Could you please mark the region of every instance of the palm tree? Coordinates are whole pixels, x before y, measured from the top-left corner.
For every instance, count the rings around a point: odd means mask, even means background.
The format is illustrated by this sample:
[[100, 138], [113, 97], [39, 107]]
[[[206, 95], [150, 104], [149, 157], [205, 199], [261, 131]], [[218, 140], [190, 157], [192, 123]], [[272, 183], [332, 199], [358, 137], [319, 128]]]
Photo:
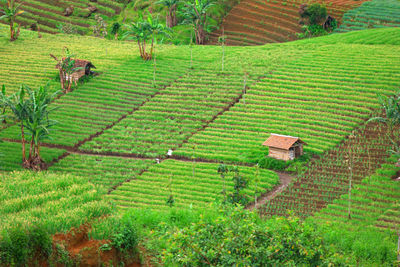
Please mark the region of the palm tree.
[[37, 170], [43, 169], [44, 165], [44, 162], [41, 158], [40, 153], [40, 143], [44, 140], [48, 138], [50, 131], [48, 130], [58, 122], [49, 119], [49, 114], [55, 109], [49, 109], [49, 105], [59, 92], [54, 92], [56, 93], [50, 95], [47, 90], [47, 86], [42, 86], [37, 89], [39, 90], [32, 90], [26, 86], [26, 89], [29, 95], [28, 104], [26, 108], [27, 112], [27, 117], [25, 121], [26, 127], [31, 137], [30, 144], [29, 157], [27, 162], [27, 166], [24, 167]]
[[[151, 60], [153, 56], [154, 46], [157, 36], [164, 35], [168, 35], [168, 31], [165, 26], [159, 23], [158, 18], [153, 18], [149, 12], [147, 18], [148, 19], [144, 20], [141, 14], [137, 22], [126, 25], [125, 26], [127, 29], [122, 39], [132, 40], [136, 40], [138, 44], [139, 49], [141, 58], [145, 60]], [[150, 53], [146, 53], [146, 42], [151, 38], [151, 44]]]
[[207, 12], [214, 4], [212, 0], [194, 0], [194, 2], [188, 1], [184, 3], [185, 9], [184, 7], [183, 13], [185, 17], [184, 24], [188, 24], [192, 26], [194, 30], [196, 39], [196, 44], [204, 44], [205, 40], [205, 33], [207, 26]]
[[397, 153], [400, 150], [394, 136], [394, 130], [397, 125], [400, 125], [400, 106], [399, 102], [400, 98], [400, 93], [395, 96], [390, 96], [390, 97], [379, 95], [378, 98], [379, 103], [383, 109], [385, 116], [383, 117], [375, 117], [368, 120], [368, 122], [377, 122], [386, 124], [387, 128], [387, 136], [390, 141], [393, 145]]
[[[40, 142], [49, 137], [49, 128], [57, 123], [49, 118], [49, 114], [55, 109], [49, 109], [49, 105], [59, 92], [49, 95], [47, 91], [47, 86], [41, 87], [37, 90], [32, 90], [24, 85], [20, 87], [19, 92], [14, 94], [7, 98], [3, 90], [0, 95], [2, 103], [11, 110], [14, 120], [19, 123], [21, 128], [22, 148], [22, 164], [24, 168], [27, 168], [37, 170], [43, 169], [44, 163], [40, 156]], [[26, 141], [25, 136], [25, 128], [32, 139], [30, 141], [29, 158], [26, 160], [26, 152], [25, 145]], [[27, 92], [28, 98], [24, 98]]]
[[179, 0], [161, 0], [157, 2], [156, 3], [164, 6], [168, 8], [168, 11], [166, 17], [166, 27], [172, 28], [173, 27], [177, 25], [177, 21], [176, 14], [177, 5], [179, 2]]
[[18, 24], [18, 28], [16, 32], [15, 29], [15, 21], [17, 16], [21, 15], [25, 11], [19, 10], [22, 4], [17, 4], [16, 5], [15, 0], [7, 0], [7, 2], [6, 6], [1, 9], [0, 12], [0, 20], [4, 20], [3, 19], [7, 21], [10, 27], [10, 41], [18, 40], [16, 39], [18, 38], [20, 31], [20, 24]]

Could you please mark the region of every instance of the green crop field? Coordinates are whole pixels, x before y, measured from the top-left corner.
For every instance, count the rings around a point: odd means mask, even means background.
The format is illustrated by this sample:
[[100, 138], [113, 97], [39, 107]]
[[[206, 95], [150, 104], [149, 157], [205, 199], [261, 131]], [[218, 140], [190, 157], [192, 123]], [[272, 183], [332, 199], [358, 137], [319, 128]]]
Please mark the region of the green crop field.
[[[202, 227], [210, 227], [206, 222], [224, 203], [224, 188], [230, 197], [244, 184], [243, 195], [248, 204], [242, 209], [257, 210], [253, 215], [258, 224], [262, 219], [272, 224], [275, 216], [287, 216], [289, 212], [314, 228], [336, 254], [330, 255], [346, 266], [356, 264], [389, 266], [395, 263], [395, 231], [398, 226], [400, 183], [392, 178], [399, 174], [394, 157], [388, 160], [392, 146], [386, 134], [388, 128], [382, 124], [365, 122], [373, 116], [383, 116], [377, 95], [393, 95], [399, 91], [400, 69], [400, 29], [392, 28], [357, 31], [286, 43], [247, 47], [193, 46], [157, 44], [155, 60], [144, 61], [140, 58], [136, 42], [115, 41], [85, 36], [43, 34], [41, 39], [35, 33], [23, 30], [19, 39], [10, 43], [5, 35], [8, 29], [0, 24], [0, 64], [0, 85], [5, 85], [7, 95], [17, 92], [21, 83], [35, 88], [48, 82], [51, 93], [60, 89], [55, 62], [48, 54], [61, 57], [65, 45], [79, 58], [90, 60], [96, 67], [97, 74], [77, 84], [70, 93], [62, 92], [49, 106], [57, 108], [48, 116], [58, 122], [50, 131], [50, 138], [42, 141], [40, 153], [46, 164], [42, 173], [22, 171], [22, 158], [20, 124], [9, 119], [0, 125], [0, 230], [0, 256], [3, 241], [13, 239], [4, 232], [26, 224], [29, 232], [32, 225], [44, 226], [50, 235], [89, 223], [116, 247], [122, 234], [128, 235], [120, 222], [137, 224], [140, 247], [146, 242], [150, 254], [160, 249], [155, 257], [161, 262], [170, 243], [165, 238], [181, 238], [201, 220]], [[296, 136], [305, 142], [306, 157], [287, 163], [266, 158], [269, 149], [261, 145], [272, 133]], [[352, 183], [352, 219], [347, 219], [349, 179]], [[235, 234], [245, 232], [252, 238], [260, 232], [247, 233], [247, 228], [229, 231], [216, 227], [223, 232]], [[220, 173], [223, 166], [237, 167], [240, 175], [233, 173]], [[381, 240], [383, 245], [374, 253], [370, 247], [359, 245], [363, 241], [375, 246]], [[358, 238], [351, 235], [351, 228], [364, 229]], [[170, 213], [170, 225], [160, 219]], [[113, 251], [109, 245], [95, 251]], [[334, 231], [342, 228], [343, 236]], [[392, 132], [398, 137], [398, 126]]]
[[102, 199], [102, 191], [96, 186], [90, 183], [85, 179], [67, 174], [43, 173], [38, 174], [27, 172], [14, 172], [7, 174], [2, 174], [0, 181], [0, 202], [1, 206], [0, 211], [0, 231], [3, 237], [10, 228], [17, 226], [28, 229], [40, 224], [45, 226], [51, 233], [55, 233], [69, 230], [73, 227], [77, 227], [86, 222], [94, 218], [110, 213], [110, 207], [108, 203]]
[[[62, 25], [70, 24], [74, 31], [81, 34], [90, 33], [93, 31], [89, 28], [95, 24], [94, 14], [96, 14], [107, 17], [111, 17], [120, 13], [124, 5], [118, 1], [100, 0], [94, 2], [90, 1], [71, 1], [65, 0], [54, 2], [55, 1], [37, 0], [24, 1], [21, 8], [24, 12], [16, 21], [26, 28], [30, 28], [33, 23], [39, 26], [39, 31], [50, 33], [60, 33], [59, 26]], [[69, 16], [65, 16], [65, 11], [67, 7], [73, 7], [73, 13]], [[91, 15], [88, 9], [89, 5], [97, 9], [95, 13]]]
[[341, 26], [337, 29], [337, 32], [345, 32], [357, 30], [361, 30], [375, 28], [396, 27], [400, 27], [400, 2], [397, 0], [375, 0], [371, 1], [367, 1], [357, 8], [350, 10], [344, 14], [343, 18], [343, 22]]

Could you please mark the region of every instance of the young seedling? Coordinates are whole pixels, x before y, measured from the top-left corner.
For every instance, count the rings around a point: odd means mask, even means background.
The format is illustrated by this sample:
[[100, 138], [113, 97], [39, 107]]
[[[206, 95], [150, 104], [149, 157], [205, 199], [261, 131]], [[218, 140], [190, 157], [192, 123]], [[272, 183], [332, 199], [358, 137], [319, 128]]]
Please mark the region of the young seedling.
[[172, 207], [173, 206], [175, 202], [174, 197], [172, 191], [173, 174], [170, 174], [168, 186], [169, 190], [169, 196], [166, 202], [169, 207]]
[[226, 203], [226, 182], [225, 175], [229, 172], [229, 168], [224, 164], [220, 164], [217, 170], [220, 175], [222, 180], [223, 180], [223, 186], [222, 193], [224, 197], [224, 203]]

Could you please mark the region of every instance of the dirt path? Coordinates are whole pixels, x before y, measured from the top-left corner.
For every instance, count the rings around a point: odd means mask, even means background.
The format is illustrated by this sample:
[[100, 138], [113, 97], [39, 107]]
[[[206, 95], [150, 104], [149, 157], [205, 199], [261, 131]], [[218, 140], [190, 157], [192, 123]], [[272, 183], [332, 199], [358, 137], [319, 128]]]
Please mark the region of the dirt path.
[[254, 202], [247, 206], [247, 209], [253, 210], [254, 208], [258, 209], [259, 207], [264, 205], [266, 202], [271, 200], [272, 199], [284, 190], [295, 177], [285, 172], [276, 172], [278, 175], [280, 179], [280, 184], [276, 186], [272, 189], [272, 191], [262, 194], [260, 198], [257, 199], [257, 204], [256, 206]]

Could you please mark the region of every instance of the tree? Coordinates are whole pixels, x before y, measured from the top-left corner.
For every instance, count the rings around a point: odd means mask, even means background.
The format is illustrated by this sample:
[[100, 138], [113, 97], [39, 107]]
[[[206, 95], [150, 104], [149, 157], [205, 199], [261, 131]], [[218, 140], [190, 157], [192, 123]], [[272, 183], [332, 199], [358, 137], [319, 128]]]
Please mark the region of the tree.
[[17, 16], [21, 15], [25, 11], [19, 10], [22, 4], [23, 3], [17, 4], [16, 5], [15, 0], [7, 0], [7, 4], [0, 11], [0, 20], [4, 20], [9, 24], [10, 30], [10, 41], [13, 41], [17, 40], [20, 32], [20, 24], [18, 24], [18, 28], [16, 32], [15, 27], [16, 29], [15, 21]]
[[243, 192], [243, 190], [247, 188], [248, 184], [248, 179], [247, 179], [239, 173], [239, 168], [235, 165], [230, 171], [234, 173], [232, 179], [234, 183], [234, 191], [229, 196], [229, 201], [233, 204], [238, 204], [243, 205], [243, 206], [247, 204], [247, 200], [246, 196]]
[[224, 197], [224, 203], [226, 200], [226, 182], [225, 175], [229, 172], [229, 168], [224, 164], [220, 164], [217, 171], [220, 175], [222, 180], [223, 180], [223, 186], [222, 193]]
[[118, 34], [120, 30], [121, 26], [118, 22], [116, 22], [112, 24], [111, 32], [112, 36], [113, 34], [116, 41], [118, 38]]
[[207, 12], [214, 4], [212, 0], [195, 0], [192, 3], [192, 0], [189, 0], [184, 3], [183, 15], [185, 16], [184, 24], [188, 24], [192, 26], [195, 32], [196, 44], [204, 44], [205, 40], [205, 33], [207, 29]]
[[29, 157], [25, 167], [26, 168], [37, 170], [40, 170], [44, 168], [44, 162], [41, 158], [40, 153], [40, 145], [42, 141], [49, 138], [49, 129], [57, 123], [55, 120], [49, 120], [49, 114], [55, 109], [50, 109], [49, 105], [59, 92], [54, 92], [56, 93], [50, 95], [47, 90], [49, 88], [46, 86], [42, 86], [35, 90], [31, 90], [29, 87], [25, 86], [28, 93], [29, 97], [26, 107], [27, 115], [25, 122], [27, 130], [31, 137], [30, 144]]
[[[7, 98], [5, 94], [1, 94], [2, 102], [4, 102], [7, 108], [11, 110], [14, 120], [18, 123], [20, 123], [22, 147], [22, 167], [36, 170], [40, 170], [44, 168], [44, 162], [40, 156], [40, 142], [49, 137], [49, 128], [56, 124], [55, 120], [49, 120], [49, 114], [55, 109], [49, 109], [49, 105], [59, 92], [57, 92], [51, 95], [48, 94], [47, 87], [40, 87], [36, 90], [32, 90], [24, 84], [18, 92]], [[29, 159], [26, 159], [26, 152], [25, 145], [26, 141], [25, 136], [25, 129], [30, 137]]]
[[[138, 21], [130, 24], [124, 25], [127, 29], [122, 39], [131, 40], [136, 40], [138, 44], [139, 49], [141, 58], [145, 60], [151, 60], [153, 56], [154, 44], [157, 40], [156, 38], [163, 35], [168, 36], [169, 30], [165, 28], [165, 26], [159, 23], [158, 18], [153, 18], [149, 11], [146, 21], [140, 14]], [[150, 53], [146, 53], [146, 42], [151, 38], [151, 44]]]
[[387, 97], [389, 96], [385, 96], [379, 95], [378, 100], [384, 112], [384, 117], [374, 117], [368, 120], [368, 122], [377, 122], [386, 124], [387, 128], [387, 134], [386, 132], [387, 137], [390, 141], [394, 147], [395, 152], [399, 154], [400, 150], [394, 134], [394, 130], [396, 126], [400, 125], [400, 106], [399, 102], [400, 98], [400, 93], [396, 94], [398, 95]]
[[74, 60], [75, 55], [69, 51], [68, 47], [64, 47], [65, 57], [59, 59], [53, 55], [51, 53], [50, 56], [58, 62], [57, 67], [59, 70], [59, 75], [61, 87], [62, 90], [66, 93], [71, 91], [73, 81], [72, 78], [72, 74], [77, 71], [83, 68], [79, 67], [75, 67], [75, 58]]
[[179, 2], [179, 0], [161, 0], [155, 3], [158, 4], [165, 6], [168, 9], [166, 17], [166, 27], [172, 28], [173, 27], [177, 25], [177, 21], [176, 14], [177, 5]]

